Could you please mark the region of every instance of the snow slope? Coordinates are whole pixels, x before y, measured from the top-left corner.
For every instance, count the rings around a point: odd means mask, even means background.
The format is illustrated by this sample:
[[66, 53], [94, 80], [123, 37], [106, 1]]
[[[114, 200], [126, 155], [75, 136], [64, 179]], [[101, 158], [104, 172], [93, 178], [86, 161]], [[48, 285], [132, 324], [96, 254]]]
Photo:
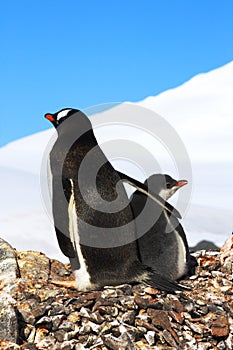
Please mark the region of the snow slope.
[[[192, 197], [182, 222], [186, 229], [189, 242], [192, 245], [203, 239], [210, 239], [220, 246], [233, 230], [233, 188], [232, 184], [233, 172], [233, 101], [232, 97], [233, 87], [233, 62], [210, 72], [196, 76], [181, 86], [154, 97], [150, 97], [138, 103], [138, 105], [148, 108], [160, 114], [169, 124], [173, 126], [184, 143], [189, 155], [192, 166], [192, 179], [188, 179], [193, 185]], [[66, 261], [66, 259], [59, 250], [52, 224], [41, 196], [41, 187], [44, 196], [44, 183], [46, 152], [48, 142], [55, 133], [53, 129], [49, 130], [18, 140], [0, 148], [0, 163], [1, 179], [0, 186], [1, 200], [0, 223], [0, 236], [8, 241], [19, 250], [28, 249], [41, 250], [51, 257]], [[141, 171], [137, 173], [130, 163], [119, 160], [113, 162], [116, 167], [144, 181]], [[95, 132], [99, 142], [104, 142], [112, 137], [110, 130], [101, 128]], [[166, 161], [161, 167], [163, 172], [169, 173], [174, 177], [178, 176], [173, 163]], [[139, 136], [135, 130], [137, 142], [147, 144], [153, 154], [154, 146], [148, 142], [148, 136]], [[121, 136], [125, 133], [116, 127], [114, 137]], [[157, 168], [150, 163], [150, 173], [156, 172]], [[125, 138], [133, 135], [132, 129], [130, 134], [126, 129]], [[43, 171], [41, 176], [41, 163]], [[122, 106], [117, 106], [118, 111]], [[180, 191], [186, 191], [185, 187]]]

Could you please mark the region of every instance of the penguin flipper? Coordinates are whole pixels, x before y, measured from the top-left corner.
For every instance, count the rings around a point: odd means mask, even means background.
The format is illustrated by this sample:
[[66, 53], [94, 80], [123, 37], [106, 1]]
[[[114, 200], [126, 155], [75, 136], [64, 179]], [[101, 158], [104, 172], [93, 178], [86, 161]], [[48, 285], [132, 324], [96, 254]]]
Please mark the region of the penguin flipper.
[[178, 210], [173, 207], [170, 203], [164, 201], [163, 198], [151, 191], [149, 193], [147, 186], [143, 184], [139, 181], [134, 179], [127, 175], [121, 172], [117, 171], [118, 174], [123, 182], [127, 182], [130, 185], [134, 187], [143, 194], [148, 196], [149, 197], [153, 200], [172, 215], [173, 215], [179, 219], [183, 218], [181, 216], [181, 215]]
[[190, 253], [187, 265], [188, 267], [188, 271], [187, 273], [189, 277], [195, 274], [196, 268], [198, 265], [197, 259], [192, 255]]
[[68, 237], [64, 234], [57, 228], [55, 227], [56, 234], [59, 246], [63, 254], [69, 258], [77, 258], [77, 255], [75, 251], [72, 243], [70, 238]]
[[155, 272], [151, 272], [150, 274], [149, 272], [149, 279], [145, 282], [149, 284], [153, 287], [153, 288], [161, 290], [164, 290], [168, 292], [183, 291], [187, 288], [173, 281], [167, 279]]

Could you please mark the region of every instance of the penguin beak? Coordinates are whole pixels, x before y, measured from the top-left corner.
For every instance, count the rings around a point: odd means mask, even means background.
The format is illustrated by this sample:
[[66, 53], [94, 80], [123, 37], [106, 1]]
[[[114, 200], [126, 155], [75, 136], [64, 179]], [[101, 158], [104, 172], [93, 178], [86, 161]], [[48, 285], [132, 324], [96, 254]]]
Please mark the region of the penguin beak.
[[46, 113], [44, 117], [48, 120], [53, 123], [54, 122], [55, 122], [54, 116], [52, 114], [48, 113], [47, 114]]
[[187, 180], [180, 180], [176, 182], [178, 183], [175, 184], [175, 187], [179, 187], [179, 188], [189, 183], [188, 182]]

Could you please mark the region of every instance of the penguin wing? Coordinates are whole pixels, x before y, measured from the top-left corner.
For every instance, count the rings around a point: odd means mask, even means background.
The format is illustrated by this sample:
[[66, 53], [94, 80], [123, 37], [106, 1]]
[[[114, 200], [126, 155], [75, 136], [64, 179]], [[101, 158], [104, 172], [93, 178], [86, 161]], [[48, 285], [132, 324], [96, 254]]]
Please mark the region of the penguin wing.
[[171, 214], [180, 219], [181, 219], [181, 215], [180, 214], [172, 205], [167, 202], [163, 202], [165, 201], [158, 195], [151, 191], [149, 193], [147, 186], [125, 174], [118, 171], [117, 172], [123, 182], [127, 182], [130, 185], [134, 187], [140, 192], [144, 195], [148, 196], [150, 198]]
[[52, 193], [53, 209], [53, 216], [55, 229], [59, 246], [61, 250], [64, 255], [70, 258], [78, 258], [75, 247], [73, 243], [73, 239], [70, 227], [71, 227], [70, 221], [71, 217], [69, 210], [70, 210], [71, 196], [71, 184], [69, 179], [62, 179], [62, 183], [64, 192], [60, 191], [60, 178], [57, 180], [55, 176], [53, 179], [53, 189]]
[[69, 258], [73, 258], [77, 257], [77, 256], [74, 249], [73, 245], [70, 239], [70, 238], [65, 235], [55, 226], [55, 229], [58, 242], [60, 248], [63, 254]]

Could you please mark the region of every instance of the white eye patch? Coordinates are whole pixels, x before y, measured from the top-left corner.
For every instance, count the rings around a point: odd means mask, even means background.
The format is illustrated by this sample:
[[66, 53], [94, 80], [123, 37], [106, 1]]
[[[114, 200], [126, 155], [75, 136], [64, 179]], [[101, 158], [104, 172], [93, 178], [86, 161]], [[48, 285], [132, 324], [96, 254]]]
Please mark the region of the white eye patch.
[[61, 118], [66, 117], [70, 110], [71, 112], [71, 109], [70, 109], [65, 109], [61, 111], [57, 114], [57, 120], [58, 122]]

